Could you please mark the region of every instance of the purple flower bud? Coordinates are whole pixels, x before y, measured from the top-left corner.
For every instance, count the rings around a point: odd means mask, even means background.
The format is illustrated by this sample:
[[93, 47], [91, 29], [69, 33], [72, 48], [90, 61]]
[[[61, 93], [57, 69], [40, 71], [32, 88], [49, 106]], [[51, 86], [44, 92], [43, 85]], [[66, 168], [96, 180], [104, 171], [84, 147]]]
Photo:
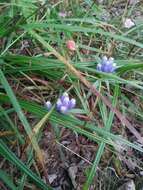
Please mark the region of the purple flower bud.
[[102, 66], [99, 62], [99, 64], [97, 64], [97, 70], [100, 71], [101, 71]]
[[60, 111], [61, 113], [66, 114], [68, 110], [68, 107], [64, 106], [61, 106]]
[[113, 63], [114, 62], [114, 58], [112, 57], [110, 57], [109, 60], [110, 63]]
[[62, 102], [63, 102], [66, 97], [69, 97], [67, 93], [66, 92], [64, 93], [63, 94], [60, 98]]
[[105, 56], [102, 57], [102, 62], [106, 63], [107, 60], [108, 62], [108, 58]]
[[62, 102], [60, 98], [57, 100], [56, 107], [58, 111], [59, 111], [62, 105]]
[[52, 105], [50, 101], [48, 101], [45, 103], [45, 106], [49, 112], [50, 108], [51, 110]]
[[67, 93], [65, 93], [57, 100], [56, 107], [57, 111], [58, 111], [63, 114], [66, 114], [70, 109], [74, 108], [76, 104], [76, 100], [75, 99], [71, 99], [71, 101]]
[[64, 106], [68, 106], [70, 99], [69, 101], [69, 97], [65, 97], [63, 101], [62, 102]]
[[99, 64], [97, 64], [97, 70], [103, 72], [109, 73], [113, 73], [116, 69], [116, 64], [114, 62], [114, 58], [110, 57], [109, 59], [105, 56], [104, 56]]
[[72, 98], [69, 102], [68, 108], [71, 109], [73, 109], [74, 108], [76, 104], [76, 100]]

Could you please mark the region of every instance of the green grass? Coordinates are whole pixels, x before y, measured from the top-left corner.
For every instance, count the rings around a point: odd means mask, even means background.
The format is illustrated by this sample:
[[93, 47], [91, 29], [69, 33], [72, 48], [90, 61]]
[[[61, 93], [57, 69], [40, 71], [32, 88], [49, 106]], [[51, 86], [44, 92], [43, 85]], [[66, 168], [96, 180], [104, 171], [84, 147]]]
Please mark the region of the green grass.
[[[114, 158], [118, 163], [121, 152], [117, 151], [118, 141], [125, 149], [125, 154], [129, 159], [128, 150], [132, 150], [132, 156], [138, 164], [138, 168], [143, 169], [143, 163], [138, 155], [143, 153], [143, 148], [139, 143], [143, 135], [141, 130], [143, 118], [142, 114], [143, 106], [143, 36], [142, 32], [143, 26], [142, 22], [135, 16], [137, 10], [143, 14], [140, 3], [134, 5], [130, 5], [123, 1], [122, 14], [116, 17], [112, 16], [108, 21], [102, 20], [102, 14], [104, 10], [112, 12], [112, 7], [120, 3], [113, 1], [109, 1], [102, 5], [91, 0], [87, 1], [62, 1], [55, 3], [55, 1], [45, 1], [45, 5], [37, 1], [22, 0], [20, 1], [13, 0], [7, 2], [1, 1], [0, 4], [0, 43], [0, 122], [1, 126], [0, 135], [0, 174], [0, 180], [3, 186], [13, 190], [16, 189], [20, 190], [37, 188], [42, 189], [54, 189], [49, 182], [48, 177], [49, 173], [41, 145], [46, 130], [51, 130], [55, 138], [55, 144], [58, 147], [62, 138], [61, 130], [66, 129], [70, 135], [75, 135], [77, 139], [81, 137], [87, 140], [94, 146], [94, 158], [88, 161], [92, 162], [92, 166], [86, 165], [87, 174], [86, 178], [83, 170], [84, 182], [77, 184], [81, 189], [88, 190], [91, 186], [98, 190], [98, 183], [101, 183], [102, 189], [109, 189], [108, 184], [102, 179], [97, 181], [98, 172], [98, 168], [109, 167], [113, 168], [118, 171], [116, 167], [114, 168]], [[53, 107], [49, 113], [44, 106], [45, 101], [50, 100], [54, 105], [58, 97], [66, 91], [77, 100], [76, 108], [71, 111], [68, 115], [59, 114]], [[97, 72], [96, 67], [100, 59], [103, 55], [114, 57], [118, 67], [115, 73], [111, 74]], [[94, 94], [85, 84], [88, 80], [98, 91], [117, 111], [110, 110], [111, 107]], [[122, 17], [130, 17], [131, 14], [137, 24], [133, 28], [129, 29], [124, 28], [122, 22]], [[74, 52], [70, 52], [66, 47], [66, 41], [73, 38], [78, 48]], [[117, 110], [129, 121], [133, 130], [132, 130], [118, 117]], [[69, 16], [62, 18], [58, 17], [58, 13], [63, 11], [68, 12]], [[107, 155], [107, 149], [110, 154], [111, 162], [107, 164], [103, 157]], [[63, 147], [59, 148], [61, 161], [63, 162], [64, 151]], [[47, 145], [53, 147], [53, 142]], [[130, 172], [127, 166], [125, 172]], [[88, 151], [88, 143], [85, 147]], [[28, 42], [28, 46], [23, 46]], [[82, 72], [82, 76], [77, 74]], [[124, 159], [120, 162], [124, 164]], [[119, 178], [126, 177], [120, 175]]]

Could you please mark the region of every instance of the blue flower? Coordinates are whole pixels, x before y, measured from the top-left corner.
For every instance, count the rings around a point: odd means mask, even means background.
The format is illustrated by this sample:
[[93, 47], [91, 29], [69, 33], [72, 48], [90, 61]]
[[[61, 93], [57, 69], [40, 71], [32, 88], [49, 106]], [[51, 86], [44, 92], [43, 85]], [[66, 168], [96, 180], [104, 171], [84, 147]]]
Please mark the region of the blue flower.
[[108, 73], [113, 73], [116, 69], [116, 63], [114, 63], [114, 58], [110, 57], [109, 59], [105, 56], [104, 56], [99, 64], [97, 64], [97, 70], [100, 71]]
[[49, 112], [50, 108], [51, 110], [52, 105], [50, 101], [48, 101], [45, 103], [45, 106]]
[[65, 93], [57, 100], [56, 107], [57, 111], [63, 114], [65, 114], [70, 110], [74, 108], [76, 104], [76, 100], [74, 98], [70, 99], [68, 94], [66, 93]]

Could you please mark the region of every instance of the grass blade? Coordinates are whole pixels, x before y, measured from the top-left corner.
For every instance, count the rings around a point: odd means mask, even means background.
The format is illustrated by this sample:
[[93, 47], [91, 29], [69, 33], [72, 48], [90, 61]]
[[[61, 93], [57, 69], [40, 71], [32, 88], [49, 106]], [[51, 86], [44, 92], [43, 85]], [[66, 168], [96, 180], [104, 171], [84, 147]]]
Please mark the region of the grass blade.
[[[97, 168], [101, 158], [103, 154], [104, 150], [106, 144], [103, 142], [101, 142], [101, 143], [96, 154], [96, 157], [93, 164], [92, 168], [90, 172], [87, 180], [83, 188], [83, 190], [88, 190], [91, 184], [96, 173]], [[104, 130], [109, 131], [112, 125], [113, 117], [114, 119], [114, 113], [110, 111], [109, 118], [107, 121], [107, 126], [105, 121], [105, 124], [104, 122], [105, 128], [106, 129]], [[119, 94], [119, 86], [117, 86], [116, 85], [115, 90], [113, 101], [113, 106], [116, 106], [118, 94]], [[102, 119], [104, 119], [103, 117]], [[104, 115], [103, 116], [104, 118]]]
[[8, 176], [8, 174], [2, 170], [0, 168], [0, 179], [12, 190], [16, 190], [17, 188], [14, 184], [10, 176]]
[[17, 166], [20, 170], [28, 175], [37, 185], [40, 188], [44, 190], [52, 190], [52, 188], [48, 187], [44, 182], [31, 171], [22, 161], [18, 159], [12, 151], [6, 146], [4, 142], [0, 139], [0, 154], [3, 156], [13, 164]]
[[1, 69], [0, 72], [0, 80], [3, 86], [9, 97], [14, 108], [17, 113], [17, 114], [23, 125], [26, 132], [29, 137], [34, 137], [31, 140], [32, 145], [35, 151], [40, 162], [42, 167], [44, 168], [44, 163], [43, 158], [41, 152], [41, 151], [35, 137], [34, 136], [30, 126], [26, 118], [23, 113], [18, 101], [17, 100], [9, 84], [2, 71]]

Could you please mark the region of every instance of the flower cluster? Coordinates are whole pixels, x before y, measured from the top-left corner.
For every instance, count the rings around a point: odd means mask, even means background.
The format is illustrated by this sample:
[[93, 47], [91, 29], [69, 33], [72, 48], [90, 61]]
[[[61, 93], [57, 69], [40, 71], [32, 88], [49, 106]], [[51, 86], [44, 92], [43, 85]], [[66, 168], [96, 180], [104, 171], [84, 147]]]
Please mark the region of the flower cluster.
[[[69, 113], [67, 112], [74, 108], [76, 104], [76, 100], [74, 98], [70, 99], [68, 94], [66, 93], [65, 93], [59, 98], [58, 99], [56, 103], [56, 110], [61, 113], [64, 114]], [[50, 110], [52, 106], [51, 102], [49, 101], [47, 101], [45, 105], [48, 110]]]
[[59, 112], [64, 114], [68, 112], [70, 109], [74, 108], [76, 104], [76, 100], [72, 98], [73, 99], [70, 99], [67, 93], [65, 93], [57, 100], [56, 107], [57, 111], [59, 111]]
[[114, 58], [110, 57], [109, 59], [105, 56], [100, 60], [102, 61], [98, 64], [97, 65], [97, 70], [100, 71], [108, 73], [113, 73], [115, 71], [116, 67], [116, 63], [114, 63]]

